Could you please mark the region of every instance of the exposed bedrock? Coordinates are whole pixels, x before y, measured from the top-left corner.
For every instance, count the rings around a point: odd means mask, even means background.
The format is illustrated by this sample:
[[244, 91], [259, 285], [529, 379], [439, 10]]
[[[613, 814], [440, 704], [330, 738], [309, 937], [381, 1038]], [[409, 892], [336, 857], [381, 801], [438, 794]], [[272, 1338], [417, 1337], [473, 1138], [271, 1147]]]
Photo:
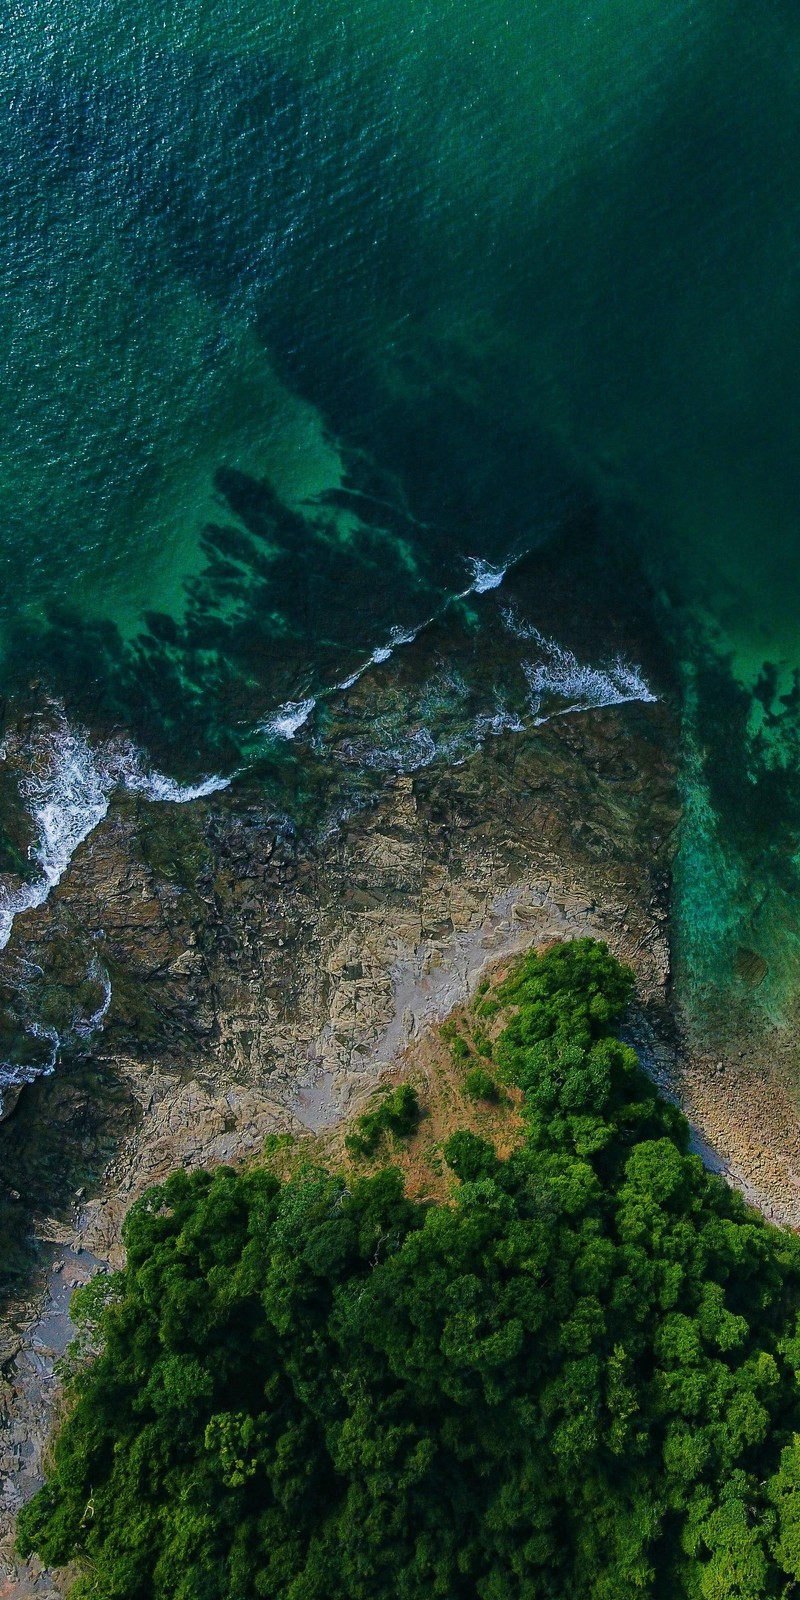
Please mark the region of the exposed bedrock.
[[[4, 1528], [36, 1482], [57, 1396], [52, 1366], [65, 1340], [68, 1288], [100, 1263], [120, 1261], [120, 1226], [133, 1197], [172, 1169], [256, 1155], [268, 1132], [315, 1130], [337, 1119], [369, 1094], [387, 1063], [470, 991], [487, 961], [551, 938], [596, 934], [637, 969], [642, 1039], [660, 1076], [675, 1072], [669, 1002], [668, 886], [679, 815], [675, 783], [673, 722], [667, 707], [635, 704], [555, 720], [529, 734], [495, 737], [461, 766], [390, 779], [374, 801], [322, 838], [305, 837], [263, 810], [256, 787], [245, 784], [192, 806], [155, 805], [124, 795], [74, 857], [68, 872], [45, 906], [19, 919], [0, 963], [0, 982], [10, 996], [24, 963], [44, 971], [60, 1005], [99, 960], [113, 993], [101, 1032], [24, 1093], [0, 1129], [2, 1172], [40, 1240], [36, 1289], [9, 1311], [2, 1333], [5, 1421], [0, 1437]], [[724, 1155], [735, 1174], [787, 1215], [792, 1206], [746, 1165], [751, 1142], [744, 1134]], [[49, 1576], [19, 1571], [8, 1554], [0, 1595], [54, 1594]], [[714, 1099], [729, 1101], [729, 1086], [710, 1073], [700, 1132], [714, 1140]], [[761, 1147], [782, 1137], [762, 1106]]]

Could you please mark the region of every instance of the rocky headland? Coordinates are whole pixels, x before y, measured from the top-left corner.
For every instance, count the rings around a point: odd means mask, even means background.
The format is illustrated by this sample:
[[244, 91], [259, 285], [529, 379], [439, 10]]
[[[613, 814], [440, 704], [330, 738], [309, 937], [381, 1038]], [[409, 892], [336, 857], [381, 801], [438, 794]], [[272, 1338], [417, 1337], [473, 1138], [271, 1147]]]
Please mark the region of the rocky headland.
[[49, 1575], [19, 1569], [10, 1550], [14, 1515], [36, 1484], [59, 1394], [53, 1367], [67, 1340], [70, 1288], [102, 1266], [119, 1264], [121, 1223], [133, 1198], [176, 1167], [253, 1158], [271, 1133], [316, 1134], [360, 1108], [379, 1080], [472, 990], [484, 968], [535, 943], [587, 934], [602, 938], [637, 971], [639, 1006], [631, 1030], [649, 1067], [682, 1099], [697, 1129], [698, 1147], [778, 1219], [800, 1224], [798, 1119], [789, 1089], [747, 1054], [710, 1061], [686, 1056], [670, 1003], [669, 882], [678, 818], [672, 713], [654, 702], [559, 718], [528, 733], [492, 737], [463, 764], [388, 777], [372, 798], [337, 826], [306, 836], [267, 811], [256, 785], [246, 781], [193, 806], [154, 806], [134, 795], [119, 796], [44, 907], [18, 918], [0, 965], [0, 985], [11, 995], [22, 968], [46, 972], [65, 994], [80, 987], [100, 956], [112, 997], [101, 1029], [51, 1075], [26, 1088], [0, 1128], [6, 1202], [37, 1240], [32, 1283], [8, 1305], [2, 1329], [3, 1425], [0, 1435], [3, 1545], [0, 1596], [55, 1595]]

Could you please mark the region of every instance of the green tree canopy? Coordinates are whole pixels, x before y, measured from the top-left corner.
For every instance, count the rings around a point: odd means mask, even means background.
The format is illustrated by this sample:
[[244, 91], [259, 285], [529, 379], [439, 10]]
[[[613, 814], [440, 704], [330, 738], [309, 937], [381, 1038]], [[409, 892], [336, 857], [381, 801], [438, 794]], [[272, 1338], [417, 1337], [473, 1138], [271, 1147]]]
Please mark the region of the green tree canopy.
[[75, 1600], [431, 1600], [746, 1600], [789, 1596], [800, 1579], [800, 1245], [769, 1225], [688, 1152], [688, 1127], [615, 1036], [633, 981], [603, 946], [582, 940], [533, 956], [482, 1006], [509, 1012], [492, 1054], [501, 1079], [524, 1090], [525, 1139], [506, 1160], [472, 1132], [455, 1132], [444, 1149], [455, 1185], [451, 1205], [410, 1203], [394, 1170], [354, 1181], [309, 1167], [282, 1184], [266, 1170], [179, 1174], [135, 1204], [126, 1223], [126, 1270], [84, 1293], [84, 1316], [96, 1321], [101, 1353], [77, 1365], [49, 1479], [20, 1517], [19, 1547], [54, 1566], [79, 1558]]

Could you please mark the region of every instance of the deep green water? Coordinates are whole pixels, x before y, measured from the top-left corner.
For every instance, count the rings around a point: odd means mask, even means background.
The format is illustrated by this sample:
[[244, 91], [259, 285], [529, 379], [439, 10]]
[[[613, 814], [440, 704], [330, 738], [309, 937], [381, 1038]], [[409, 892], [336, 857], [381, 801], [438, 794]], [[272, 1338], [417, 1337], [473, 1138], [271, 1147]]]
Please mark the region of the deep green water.
[[278, 757], [268, 723], [282, 704], [324, 696], [299, 738], [312, 738], [325, 694], [400, 630], [420, 625], [472, 581], [468, 557], [500, 564], [548, 541], [563, 541], [566, 585], [581, 524], [630, 574], [609, 602], [609, 639], [634, 590], [654, 590], [651, 627], [668, 652], [682, 701], [686, 818], [676, 879], [677, 978], [699, 1010], [733, 998], [785, 1016], [800, 974], [800, 560], [800, 13], [784, 0], [405, 0], [315, 0], [279, 7], [263, 1], [17, 0], [0, 25], [0, 632], [6, 689], [19, 695], [37, 675], [98, 738], [123, 728], [169, 773], [186, 780]]

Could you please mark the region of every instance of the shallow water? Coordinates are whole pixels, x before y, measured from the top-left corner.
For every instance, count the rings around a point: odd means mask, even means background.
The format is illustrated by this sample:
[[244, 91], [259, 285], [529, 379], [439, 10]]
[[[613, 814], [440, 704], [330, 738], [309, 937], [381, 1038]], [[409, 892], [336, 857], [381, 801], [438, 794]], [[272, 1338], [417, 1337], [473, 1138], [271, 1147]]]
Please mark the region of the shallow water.
[[[298, 809], [341, 802], [339, 768], [320, 734], [368, 660], [426, 625], [448, 628], [454, 597], [546, 541], [561, 542], [567, 580], [577, 524], [589, 521], [612, 558], [624, 547], [631, 585], [656, 591], [649, 624], [670, 652], [683, 703], [685, 821], [675, 886], [678, 985], [699, 1018], [734, 996], [780, 1020], [797, 988], [800, 845], [800, 565], [797, 558], [800, 306], [800, 15], [784, 0], [765, 10], [748, 0], [515, 0], [314, 2], [294, 8], [246, 0], [186, 0], [172, 9], [144, 0], [23, 0], [0, 29], [0, 619], [5, 687], [20, 696], [36, 675], [103, 761], [112, 737], [144, 748], [138, 769], [190, 785], [260, 763], [272, 782], [285, 762]], [[568, 710], [580, 667], [621, 685], [638, 664], [555, 639], [521, 676], [467, 688], [454, 667], [420, 705], [377, 711], [380, 737], [370, 750], [340, 746], [345, 766], [461, 759], [482, 717], [536, 718], [555, 670], [566, 693], [549, 709]], [[609, 636], [632, 595], [624, 586], [609, 601]]]

